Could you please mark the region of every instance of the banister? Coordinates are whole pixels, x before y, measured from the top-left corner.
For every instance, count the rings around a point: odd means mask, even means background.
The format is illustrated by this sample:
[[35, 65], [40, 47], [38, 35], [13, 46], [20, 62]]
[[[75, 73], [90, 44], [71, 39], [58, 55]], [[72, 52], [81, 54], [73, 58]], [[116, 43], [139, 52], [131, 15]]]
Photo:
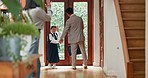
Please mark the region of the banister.
[[127, 65], [127, 71], [126, 69], [127, 73], [127, 78], [134, 78], [134, 73], [133, 75], [134, 71], [133, 64], [132, 62], [128, 62]]
[[121, 13], [120, 5], [119, 4], [119, 0], [114, 0], [115, 7], [118, 21], [120, 33], [121, 40], [122, 42], [122, 46], [124, 55], [124, 59], [126, 68], [127, 68], [127, 63], [129, 63], [130, 62], [129, 57], [127, 43], [125, 33], [123, 21]]

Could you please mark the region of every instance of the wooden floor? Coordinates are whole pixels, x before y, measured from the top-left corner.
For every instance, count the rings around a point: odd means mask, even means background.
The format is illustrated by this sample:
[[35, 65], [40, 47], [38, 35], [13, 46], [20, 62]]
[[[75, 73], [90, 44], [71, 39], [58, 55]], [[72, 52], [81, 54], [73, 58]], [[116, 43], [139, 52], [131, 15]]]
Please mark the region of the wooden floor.
[[103, 73], [101, 68], [97, 67], [93, 67], [91, 66], [87, 68], [89, 69], [82, 69], [82, 66], [77, 67], [77, 70], [72, 70], [70, 66], [61, 66], [57, 67], [57, 69], [50, 69], [47, 67], [42, 67], [41, 70], [41, 78], [107, 78], [103, 75], [105, 74]]

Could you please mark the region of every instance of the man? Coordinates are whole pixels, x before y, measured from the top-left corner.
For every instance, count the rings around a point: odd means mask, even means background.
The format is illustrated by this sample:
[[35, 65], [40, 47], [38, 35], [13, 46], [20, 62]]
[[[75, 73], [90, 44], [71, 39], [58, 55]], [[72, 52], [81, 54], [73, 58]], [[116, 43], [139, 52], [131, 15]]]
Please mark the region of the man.
[[72, 67], [75, 71], [76, 69], [76, 52], [79, 45], [83, 58], [83, 65], [84, 69], [87, 69], [87, 57], [85, 49], [84, 44], [85, 39], [83, 31], [84, 27], [82, 18], [79, 17], [74, 14], [73, 13], [73, 9], [71, 8], [67, 8], [66, 11], [66, 13], [70, 18], [67, 20], [66, 25], [62, 34], [59, 42], [62, 43], [63, 41], [63, 39], [66, 35], [68, 32], [68, 42], [69, 42], [71, 46], [72, 58]]

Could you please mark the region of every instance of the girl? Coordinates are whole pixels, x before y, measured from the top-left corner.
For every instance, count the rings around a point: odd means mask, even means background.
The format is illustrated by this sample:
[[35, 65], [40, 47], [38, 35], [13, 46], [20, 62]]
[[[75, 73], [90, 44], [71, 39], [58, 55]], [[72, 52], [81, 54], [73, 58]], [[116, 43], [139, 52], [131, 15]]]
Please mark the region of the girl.
[[48, 51], [47, 55], [48, 53], [47, 58], [49, 64], [48, 65], [49, 67], [54, 69], [56, 67], [56, 63], [60, 62], [59, 61], [58, 49], [59, 39], [59, 34], [57, 30], [57, 27], [56, 26], [52, 26], [51, 28], [51, 32], [48, 37]]

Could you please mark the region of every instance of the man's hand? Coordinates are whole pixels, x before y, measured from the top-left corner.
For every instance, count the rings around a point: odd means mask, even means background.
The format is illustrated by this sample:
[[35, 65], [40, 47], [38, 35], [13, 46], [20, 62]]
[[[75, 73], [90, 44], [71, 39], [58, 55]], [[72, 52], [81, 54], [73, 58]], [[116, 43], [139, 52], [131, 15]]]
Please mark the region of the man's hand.
[[63, 43], [63, 39], [59, 40], [59, 43], [62, 44]]

